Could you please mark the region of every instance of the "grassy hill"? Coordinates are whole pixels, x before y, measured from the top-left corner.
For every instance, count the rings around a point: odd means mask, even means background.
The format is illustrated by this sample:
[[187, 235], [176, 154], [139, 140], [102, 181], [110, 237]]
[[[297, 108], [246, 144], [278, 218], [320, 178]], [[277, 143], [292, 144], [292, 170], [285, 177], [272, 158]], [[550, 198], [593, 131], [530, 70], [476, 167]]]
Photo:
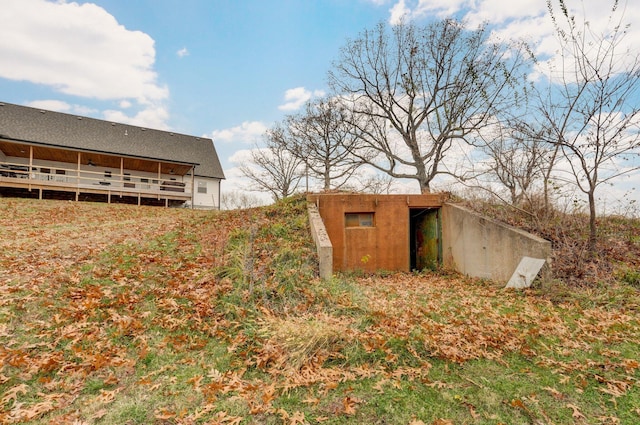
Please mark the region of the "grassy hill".
[[223, 212], [0, 198], [0, 423], [69, 424], [463, 424], [640, 423], [640, 296], [637, 286], [623, 280], [578, 288], [555, 282], [524, 291], [505, 290], [489, 282], [464, 278], [451, 273], [419, 274], [341, 275], [326, 283], [316, 278], [316, 259], [308, 231], [305, 202], [300, 197], [259, 209]]

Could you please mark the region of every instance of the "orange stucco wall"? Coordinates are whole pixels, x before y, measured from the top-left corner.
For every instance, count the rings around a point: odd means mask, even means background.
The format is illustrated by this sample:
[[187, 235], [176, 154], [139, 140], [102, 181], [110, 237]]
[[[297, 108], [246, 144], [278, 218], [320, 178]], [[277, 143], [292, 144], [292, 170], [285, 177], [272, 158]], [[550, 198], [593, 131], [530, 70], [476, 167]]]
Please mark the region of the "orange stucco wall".
[[[316, 204], [325, 226], [333, 247], [333, 271], [362, 270], [368, 272], [380, 270], [410, 271], [410, 226], [409, 209], [414, 208], [437, 208], [442, 206], [443, 200], [442, 196], [437, 194], [415, 195], [390, 195], [344, 194], [311, 194], [307, 196], [308, 201]], [[345, 227], [345, 213], [374, 213], [374, 227]]]

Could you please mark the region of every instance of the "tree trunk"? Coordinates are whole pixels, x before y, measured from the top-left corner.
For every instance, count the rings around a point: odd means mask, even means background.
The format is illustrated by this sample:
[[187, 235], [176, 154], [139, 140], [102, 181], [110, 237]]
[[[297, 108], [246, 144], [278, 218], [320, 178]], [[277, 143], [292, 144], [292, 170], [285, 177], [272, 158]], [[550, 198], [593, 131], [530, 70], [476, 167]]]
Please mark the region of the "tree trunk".
[[419, 181], [420, 185], [420, 188], [421, 194], [427, 194], [431, 193], [429, 182], [421, 180]]
[[596, 252], [597, 235], [596, 220], [596, 207], [594, 191], [593, 187], [588, 193], [589, 211], [589, 235], [588, 246], [589, 252], [591, 256], [595, 256]]

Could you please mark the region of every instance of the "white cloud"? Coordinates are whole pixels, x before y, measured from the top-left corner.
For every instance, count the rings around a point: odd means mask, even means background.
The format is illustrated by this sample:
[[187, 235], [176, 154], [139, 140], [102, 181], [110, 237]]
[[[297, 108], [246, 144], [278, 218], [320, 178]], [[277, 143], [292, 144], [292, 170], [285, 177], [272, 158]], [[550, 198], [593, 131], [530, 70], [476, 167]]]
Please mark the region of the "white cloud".
[[58, 100], [38, 100], [36, 101], [29, 102], [25, 105], [35, 108], [40, 108], [40, 109], [67, 113], [71, 111], [71, 105], [66, 102]]
[[[396, 0], [390, 11], [389, 21], [393, 24], [397, 24], [402, 15], [414, 20], [456, 16], [467, 22], [471, 29], [485, 22], [491, 26], [493, 39], [510, 40], [521, 39], [527, 41], [540, 61], [532, 78], [537, 79], [544, 75], [549, 75], [549, 69], [553, 67], [560, 69], [561, 61], [558, 43], [556, 39], [546, 2], [539, 0], [522, 0], [507, 2], [500, 0]], [[592, 0], [565, 0], [569, 14], [576, 16], [578, 25], [582, 24], [582, 16], [588, 22], [589, 28], [597, 34], [618, 24], [616, 20], [622, 16], [623, 22], [631, 24], [627, 31], [623, 45], [618, 46], [618, 52], [623, 53], [627, 48], [632, 52], [637, 52], [637, 46], [640, 42], [640, 2], [623, 0], [618, 7], [613, 20], [609, 20], [612, 1]], [[557, 22], [562, 25], [563, 20], [557, 0], [552, 0], [552, 4], [554, 11], [558, 17]], [[628, 55], [628, 60], [633, 60], [634, 55]], [[564, 64], [570, 68], [572, 64]]]
[[181, 58], [189, 55], [189, 52], [187, 48], [185, 47], [184, 47], [176, 52], [176, 54]]
[[28, 102], [24, 105], [37, 108], [59, 112], [66, 113], [75, 114], [85, 116], [94, 114], [97, 112], [95, 109], [89, 108], [85, 106], [74, 104], [70, 104], [66, 102], [58, 100], [35, 100], [37, 101]]
[[[122, 123], [157, 129], [165, 130], [169, 129], [165, 123], [169, 115], [166, 109], [161, 106], [152, 107], [150, 106], [138, 112], [133, 116], [129, 116], [121, 111], [115, 110], [107, 110], [102, 112], [103, 119], [114, 122]], [[79, 115], [84, 116], [95, 116], [100, 115], [100, 111], [82, 105], [72, 104], [64, 101], [56, 100], [35, 100], [37, 101], [27, 102], [26, 106], [59, 112]], [[129, 108], [124, 101], [120, 103], [120, 108]]]
[[158, 112], [161, 103], [167, 99], [169, 94], [167, 87], [158, 83], [154, 68], [155, 58], [154, 40], [144, 32], [128, 30], [103, 8], [91, 3], [80, 4], [63, 0], [54, 2], [43, 0], [3, 0], [0, 10], [0, 24], [4, 30], [0, 41], [0, 78], [34, 83], [49, 86], [63, 94], [102, 100], [115, 100], [127, 102], [136, 101], [142, 108], [149, 108], [150, 112], [141, 111], [141, 115], [155, 115], [154, 120], [162, 116]]
[[402, 13], [412, 19], [418, 19], [435, 17], [440, 18], [446, 18], [461, 14], [470, 25], [475, 26], [486, 21], [496, 24], [505, 21], [510, 18], [535, 15], [542, 11], [546, 11], [546, 2], [538, 0], [521, 0], [509, 2], [502, 0], [420, 0], [416, 1], [398, 0], [390, 10], [390, 22], [394, 24], [394, 19]]
[[246, 121], [238, 126], [226, 129], [219, 130], [215, 130], [209, 135], [214, 141], [231, 142], [238, 142], [250, 144], [258, 141], [268, 128], [263, 122], [257, 121]]
[[103, 112], [104, 119], [109, 121], [134, 125], [144, 127], [162, 130], [170, 130], [166, 123], [169, 117], [169, 114], [165, 107], [159, 105], [155, 106], [150, 105], [146, 108], [138, 112], [133, 116], [128, 116], [121, 111], [113, 110], [107, 110]]
[[405, 5], [405, 0], [399, 0], [390, 10], [390, 16], [389, 20], [392, 25], [396, 25], [400, 23], [405, 17], [410, 16], [411, 12], [409, 8]]
[[305, 103], [313, 97], [320, 97], [325, 95], [325, 92], [321, 90], [316, 90], [312, 92], [308, 90], [303, 87], [299, 87], [295, 88], [286, 90], [284, 97], [285, 103], [279, 106], [278, 105], [278, 109], [285, 111], [292, 111], [300, 109]]
[[[241, 149], [234, 152], [229, 158], [229, 162], [235, 164], [239, 166], [245, 164], [246, 164], [252, 160], [252, 151], [255, 149]], [[243, 174], [238, 170], [236, 170], [235, 177], [237, 177]]]
[[[451, 17], [453, 15], [457, 13], [464, 7], [472, 7], [476, 4], [476, 0], [419, 0], [417, 5], [414, 9], [410, 11], [412, 18], [418, 18], [434, 16], [441, 18]], [[405, 0], [399, 0], [403, 2]]]
[[[503, 0], [483, 0], [473, 3], [475, 7], [471, 6], [465, 17], [471, 27], [480, 25], [485, 22], [489, 22], [493, 24], [503, 24], [513, 20], [520, 21], [524, 18], [528, 19], [540, 16], [546, 16], [547, 11], [546, 2], [538, 0], [522, 0], [507, 2]], [[536, 30], [532, 28], [536, 33]]]

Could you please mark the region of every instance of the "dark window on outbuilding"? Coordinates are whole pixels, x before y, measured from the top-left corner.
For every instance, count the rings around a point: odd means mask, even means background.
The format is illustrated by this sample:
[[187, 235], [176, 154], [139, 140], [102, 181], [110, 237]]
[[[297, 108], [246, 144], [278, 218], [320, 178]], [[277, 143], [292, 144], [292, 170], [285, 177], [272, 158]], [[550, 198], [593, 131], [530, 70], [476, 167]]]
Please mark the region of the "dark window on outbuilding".
[[369, 212], [367, 213], [345, 213], [345, 227], [374, 227], [374, 212]]

